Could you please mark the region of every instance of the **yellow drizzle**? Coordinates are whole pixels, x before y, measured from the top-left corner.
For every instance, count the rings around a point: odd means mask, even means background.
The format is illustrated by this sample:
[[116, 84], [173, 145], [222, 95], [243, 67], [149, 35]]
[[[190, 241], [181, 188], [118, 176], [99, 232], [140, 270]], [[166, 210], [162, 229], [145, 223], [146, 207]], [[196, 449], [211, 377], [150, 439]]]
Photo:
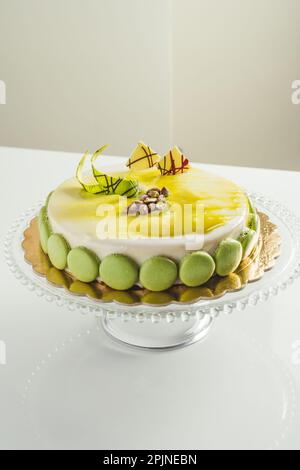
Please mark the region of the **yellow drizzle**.
[[[243, 214], [247, 216], [248, 206], [247, 198], [243, 190], [232, 182], [216, 175], [209, 173], [197, 168], [191, 168], [183, 174], [162, 176], [155, 168], [135, 172], [132, 170], [110, 175], [114, 176], [138, 179], [140, 187], [143, 192], [152, 187], [167, 187], [170, 193], [168, 200], [170, 204], [176, 203], [181, 205], [188, 204], [195, 205], [199, 200], [204, 206], [204, 232], [208, 233], [226, 224], [234, 218]], [[112, 204], [118, 207], [119, 195], [87, 195], [75, 178], [63, 184], [56, 192], [63, 191], [60, 207], [56, 209], [56, 216], [67, 219], [98, 222], [100, 218], [95, 215], [100, 204]], [[147, 235], [148, 227], [148, 216], [140, 216], [143, 220], [144, 234]], [[132, 199], [128, 199], [128, 204], [132, 203]], [[194, 221], [195, 214], [193, 211], [192, 216]], [[118, 217], [125, 217], [121, 213]]]

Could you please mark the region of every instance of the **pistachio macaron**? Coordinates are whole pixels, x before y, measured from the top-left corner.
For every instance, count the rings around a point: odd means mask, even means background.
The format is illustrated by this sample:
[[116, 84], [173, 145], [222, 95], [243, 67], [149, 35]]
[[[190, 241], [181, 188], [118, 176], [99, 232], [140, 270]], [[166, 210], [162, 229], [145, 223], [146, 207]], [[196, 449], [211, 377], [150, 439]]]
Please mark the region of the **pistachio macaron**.
[[178, 275], [178, 271], [176, 263], [172, 260], [164, 256], [155, 256], [146, 260], [142, 265], [140, 271], [140, 282], [142, 286], [149, 290], [156, 292], [164, 291], [168, 289], [174, 284], [176, 280]]
[[249, 210], [249, 219], [248, 224], [249, 228], [255, 231], [256, 231], [259, 229], [260, 225], [260, 218], [255, 207], [251, 198], [248, 198]]
[[135, 285], [138, 281], [138, 267], [135, 261], [125, 255], [121, 254], [110, 254], [103, 259], [101, 263], [99, 272], [101, 280], [108, 286], [113, 289], [120, 290], [125, 290], [129, 289]]
[[202, 285], [210, 279], [214, 273], [215, 269], [215, 263], [212, 257], [207, 253], [203, 251], [198, 251], [186, 255], [182, 260], [180, 264], [179, 272], [179, 276], [182, 283], [189, 287], [197, 287]]
[[43, 207], [42, 207], [39, 213], [38, 220], [38, 225], [40, 240], [41, 247], [45, 254], [49, 253], [48, 252], [48, 240], [52, 232], [51, 229], [47, 214], [47, 210], [45, 206]]
[[71, 250], [68, 254], [67, 260], [67, 264], [70, 271], [75, 277], [78, 280], [84, 282], [93, 282], [98, 277], [99, 273], [99, 265], [100, 263], [98, 257], [91, 251], [84, 247], [76, 247]]
[[67, 264], [67, 259], [70, 248], [68, 243], [61, 234], [52, 234], [49, 238], [47, 247], [48, 251], [48, 255], [53, 266], [60, 270], [66, 269]]
[[250, 255], [255, 245], [256, 238], [256, 231], [253, 230], [249, 228], [246, 228], [241, 234], [238, 239], [242, 246], [243, 254], [243, 259]]
[[260, 227], [260, 218], [258, 214], [256, 213], [252, 215], [251, 223], [250, 224], [250, 228], [255, 231], [258, 231]]
[[215, 262], [216, 266], [216, 271], [219, 276], [226, 276], [229, 274], [234, 272], [238, 267], [242, 259], [243, 253], [242, 245], [238, 240], [232, 239], [226, 239], [221, 242], [214, 255]]
[[251, 198], [249, 196], [248, 198], [249, 212], [252, 214], [254, 214], [256, 211], [255, 207]]
[[50, 201], [50, 199], [51, 197], [54, 191], [53, 191], [49, 193], [46, 200], [45, 205], [45, 206], [47, 209]]

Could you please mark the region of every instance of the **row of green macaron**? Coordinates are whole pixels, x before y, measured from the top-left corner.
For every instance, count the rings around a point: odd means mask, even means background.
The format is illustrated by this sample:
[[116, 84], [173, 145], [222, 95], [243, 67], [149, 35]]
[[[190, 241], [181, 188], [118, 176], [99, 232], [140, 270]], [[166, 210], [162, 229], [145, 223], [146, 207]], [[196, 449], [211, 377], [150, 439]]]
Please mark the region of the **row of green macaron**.
[[164, 256], [155, 256], [148, 259], [139, 267], [134, 260], [123, 254], [109, 254], [101, 260], [90, 250], [84, 247], [76, 247], [71, 249], [68, 243], [62, 235], [52, 232], [47, 215], [47, 210], [44, 206], [39, 213], [39, 230], [41, 246], [44, 252], [48, 255], [53, 266], [60, 270], [68, 269], [74, 277], [80, 281], [88, 283], [95, 281], [98, 277], [107, 285], [113, 289], [120, 290], [126, 290], [139, 283], [148, 290], [159, 292], [168, 289], [179, 279], [185, 285], [189, 287], [196, 287], [205, 284], [215, 273], [221, 276], [226, 276], [237, 269], [256, 232], [249, 228], [241, 235], [240, 240], [230, 239], [222, 241], [213, 256], [203, 251], [197, 251], [186, 255], [178, 265], [175, 261]]

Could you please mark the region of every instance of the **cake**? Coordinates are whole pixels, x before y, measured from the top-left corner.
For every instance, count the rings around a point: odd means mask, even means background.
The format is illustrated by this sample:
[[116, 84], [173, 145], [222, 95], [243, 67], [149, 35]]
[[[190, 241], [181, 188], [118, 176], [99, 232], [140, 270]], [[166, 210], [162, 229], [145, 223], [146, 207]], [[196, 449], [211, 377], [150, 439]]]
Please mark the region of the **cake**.
[[[166, 290], [178, 283], [191, 287], [203, 286], [214, 276], [226, 276], [236, 271], [243, 260], [249, 256], [259, 240], [260, 224], [256, 210], [244, 189], [224, 178], [192, 165], [178, 147], [174, 147], [162, 158], [146, 144], [140, 141], [125, 164], [102, 165], [98, 159], [106, 147], [101, 148], [90, 157], [87, 152], [81, 160], [74, 177], [64, 182], [49, 195], [39, 214], [39, 231], [41, 248], [49, 257], [52, 264], [58, 269], [67, 271], [78, 280], [86, 283], [101, 282], [112, 289], [124, 291], [139, 286], [154, 292]], [[89, 173], [84, 173], [84, 167], [90, 158]]]

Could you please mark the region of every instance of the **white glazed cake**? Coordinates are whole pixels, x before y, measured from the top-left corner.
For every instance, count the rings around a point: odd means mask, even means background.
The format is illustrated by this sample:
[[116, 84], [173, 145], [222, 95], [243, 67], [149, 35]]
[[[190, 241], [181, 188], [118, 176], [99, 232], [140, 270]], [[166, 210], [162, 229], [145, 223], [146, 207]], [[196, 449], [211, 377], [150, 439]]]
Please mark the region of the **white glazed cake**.
[[[119, 196], [96, 195], [91, 198], [82, 198], [83, 189], [75, 177], [66, 181], [53, 192], [49, 201], [48, 210], [49, 221], [54, 232], [62, 234], [72, 247], [83, 245], [91, 250], [101, 259], [105, 256], [116, 252], [125, 254], [133, 258], [137, 263], [141, 263], [151, 256], [162, 255], [174, 257], [178, 262], [187, 253], [185, 237], [177, 238], [162, 237], [154, 242], [152, 238], [147, 238], [122, 240], [118, 239], [99, 240], [97, 236], [97, 226], [99, 219], [96, 214], [98, 206], [102, 204], [117, 204]], [[234, 184], [218, 176], [208, 173], [193, 167], [190, 172], [172, 177], [157, 175], [154, 170], [146, 171], [147, 184], [146, 189], [150, 189], [154, 187], [163, 187], [167, 185], [168, 189], [176, 185], [176, 190], [171, 191], [173, 201], [180, 199], [180, 203], [191, 203], [191, 201], [201, 200], [205, 206], [206, 224], [204, 234], [204, 242], [201, 248], [212, 254], [222, 240], [229, 237], [234, 238], [238, 237], [246, 225], [249, 214], [248, 200], [243, 191]], [[181, 193], [186, 191], [187, 185], [191, 184], [191, 180], [195, 181], [195, 188], [189, 190], [189, 194], [186, 199], [182, 198]], [[214, 198], [210, 197], [213, 192]]]
[[[77, 176], [62, 183], [49, 197], [40, 215], [40, 231], [42, 247], [56, 268], [69, 270], [76, 278], [85, 282], [102, 281], [113, 289], [126, 290], [135, 285], [141, 285], [149, 290], [158, 291], [167, 289], [177, 282], [190, 286], [202, 285], [215, 275], [225, 276], [235, 270], [243, 259], [249, 255], [257, 243], [259, 236], [259, 219], [254, 208], [245, 191], [234, 183], [190, 164], [176, 146], [162, 159], [147, 145], [139, 143], [126, 165], [112, 165], [104, 167], [95, 163], [96, 158], [92, 158], [92, 176], [87, 176], [81, 171], [87, 155], [81, 162]], [[157, 230], [154, 235], [151, 230], [151, 220], [155, 220]]]

